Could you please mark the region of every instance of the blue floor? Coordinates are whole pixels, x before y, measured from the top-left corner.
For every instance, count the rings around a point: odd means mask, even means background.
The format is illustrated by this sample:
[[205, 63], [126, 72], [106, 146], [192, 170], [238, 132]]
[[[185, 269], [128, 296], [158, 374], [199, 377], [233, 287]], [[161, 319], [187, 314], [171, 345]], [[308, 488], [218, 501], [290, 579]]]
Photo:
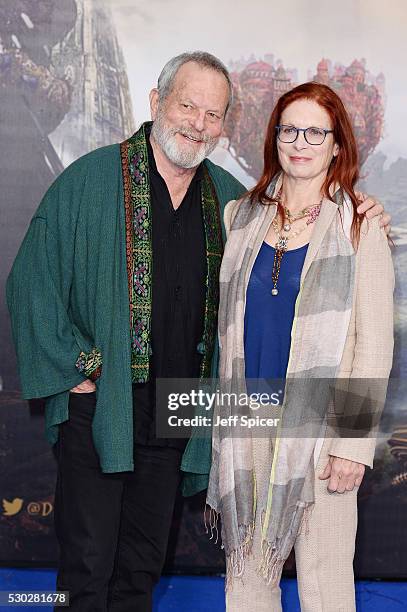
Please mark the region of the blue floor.
[[[224, 579], [219, 577], [173, 576], [162, 578], [155, 592], [154, 612], [224, 612]], [[407, 608], [407, 582], [398, 582], [360, 581], [356, 587], [358, 612], [405, 612]], [[16, 591], [45, 590], [52, 591], [55, 586], [55, 570], [37, 569], [28, 570], [18, 569], [0, 569], [0, 591]], [[282, 579], [283, 609], [290, 612], [300, 612], [296, 583], [295, 579]], [[0, 606], [0, 610], [23, 611], [30, 611], [37, 612], [41, 609], [52, 609], [46, 607], [18, 606], [14, 607]], [[256, 612], [254, 604], [251, 612]]]

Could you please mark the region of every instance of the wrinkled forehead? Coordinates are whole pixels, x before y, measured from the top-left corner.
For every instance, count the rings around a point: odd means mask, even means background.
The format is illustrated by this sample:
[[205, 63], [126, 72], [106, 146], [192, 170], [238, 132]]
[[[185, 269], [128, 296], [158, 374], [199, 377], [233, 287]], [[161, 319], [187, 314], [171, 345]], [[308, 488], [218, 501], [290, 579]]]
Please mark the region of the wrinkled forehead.
[[207, 100], [219, 106], [226, 106], [229, 99], [229, 86], [224, 74], [208, 67], [203, 67], [194, 62], [188, 62], [180, 67], [174, 78], [171, 93], [177, 96], [181, 95], [209, 99]]
[[280, 119], [280, 124], [286, 124], [293, 125], [297, 127], [305, 128], [310, 126], [331, 129], [332, 127], [330, 116], [326, 109], [313, 100], [304, 98], [293, 102], [286, 107], [282, 113]]

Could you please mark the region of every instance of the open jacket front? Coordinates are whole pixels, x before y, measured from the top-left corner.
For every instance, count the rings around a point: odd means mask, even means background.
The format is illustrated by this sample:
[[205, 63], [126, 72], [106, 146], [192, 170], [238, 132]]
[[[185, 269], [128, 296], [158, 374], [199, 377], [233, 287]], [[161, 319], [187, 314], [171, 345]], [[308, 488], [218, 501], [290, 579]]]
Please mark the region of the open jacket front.
[[[46, 397], [46, 429], [48, 440], [54, 444], [58, 436], [58, 425], [68, 419], [69, 390], [83, 381], [85, 377], [75, 366], [79, 353], [89, 353], [95, 346], [99, 349], [103, 360], [102, 373], [97, 382], [97, 403], [93, 426], [94, 443], [104, 472], [117, 472], [133, 470], [133, 418], [131, 368], [131, 345], [126, 243], [126, 222], [123, 178], [120, 148], [118, 144], [96, 150], [81, 158], [66, 169], [49, 189], [32, 220], [7, 282], [7, 296], [18, 359], [23, 399]], [[239, 197], [245, 190], [240, 183], [220, 167], [206, 160], [205, 165], [218, 199], [221, 219], [224, 205], [232, 198]], [[210, 448], [201, 454], [195, 468], [199, 473], [209, 471]], [[216, 345], [212, 360], [212, 373], [216, 374], [217, 350]], [[190, 490], [197, 486], [191, 479]]]

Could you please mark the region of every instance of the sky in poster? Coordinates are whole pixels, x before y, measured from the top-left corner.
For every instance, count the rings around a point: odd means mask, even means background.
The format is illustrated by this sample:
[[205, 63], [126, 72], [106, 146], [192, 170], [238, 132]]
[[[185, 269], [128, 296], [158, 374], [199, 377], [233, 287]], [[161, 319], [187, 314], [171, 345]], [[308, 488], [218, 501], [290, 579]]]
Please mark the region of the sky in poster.
[[401, 0], [347, 0], [285, 0], [281, 3], [274, 0], [209, 0], [186, 3], [180, 0], [116, 0], [110, 4], [127, 65], [136, 123], [149, 118], [148, 92], [155, 84], [161, 68], [169, 58], [185, 50], [204, 49], [214, 53], [226, 63], [253, 54], [258, 58], [270, 52], [288, 68], [297, 68], [300, 81], [306, 81], [308, 70], [314, 70], [322, 57], [347, 65], [355, 59], [365, 58], [367, 69], [376, 76], [381, 72], [385, 75], [387, 98], [383, 139], [377, 148], [386, 154], [388, 164], [400, 157], [407, 157], [406, 126], [405, 109], [407, 105], [407, 83], [404, 62], [407, 55], [407, 38], [404, 33], [407, 20], [407, 1]]

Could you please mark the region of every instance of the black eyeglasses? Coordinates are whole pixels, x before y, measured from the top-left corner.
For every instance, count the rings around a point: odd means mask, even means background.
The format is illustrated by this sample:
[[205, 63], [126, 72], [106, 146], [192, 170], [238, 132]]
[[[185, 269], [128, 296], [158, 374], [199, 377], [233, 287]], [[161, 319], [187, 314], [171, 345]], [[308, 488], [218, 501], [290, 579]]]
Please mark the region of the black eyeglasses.
[[291, 143], [295, 142], [300, 131], [304, 132], [304, 137], [307, 143], [311, 145], [321, 145], [325, 141], [326, 135], [334, 131], [316, 127], [300, 128], [290, 125], [278, 125], [276, 127], [278, 138], [281, 142], [287, 143]]

